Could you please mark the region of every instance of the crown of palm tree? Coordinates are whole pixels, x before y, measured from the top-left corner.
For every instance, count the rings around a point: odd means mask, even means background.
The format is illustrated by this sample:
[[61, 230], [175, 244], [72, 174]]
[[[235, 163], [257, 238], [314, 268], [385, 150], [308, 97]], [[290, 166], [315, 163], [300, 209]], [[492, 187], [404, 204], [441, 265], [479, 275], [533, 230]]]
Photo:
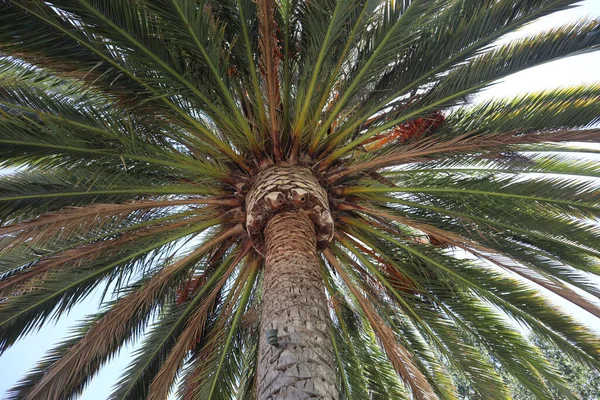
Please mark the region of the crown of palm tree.
[[[103, 306], [43, 359], [9, 394], [10, 399], [66, 399], [78, 395], [99, 369], [131, 341], [144, 340], [110, 398], [166, 398], [179, 379], [179, 397], [203, 399], [247, 399], [255, 397], [264, 273], [263, 220], [255, 226], [254, 207], [269, 217], [287, 200], [272, 195], [255, 207], [248, 196], [274, 170], [304, 171], [321, 189], [325, 222], [317, 227], [322, 280], [331, 319], [331, 339], [340, 397], [353, 399], [458, 398], [451, 375], [465, 377], [482, 398], [509, 398], [498, 367], [515, 377], [537, 398], [576, 398], [562, 378], [515, 324], [554, 344], [573, 359], [600, 371], [600, 340], [569, 315], [548, 302], [541, 287], [600, 317], [600, 290], [586, 277], [600, 274], [599, 170], [593, 151], [566, 142], [600, 142], [600, 85], [554, 90], [470, 107], [468, 97], [506, 76], [538, 64], [598, 49], [600, 37], [597, 20], [585, 20], [493, 47], [498, 38], [542, 16], [574, 5], [575, 0], [310, 0], [4, 0], [0, 2], [0, 167], [22, 167], [0, 181], [0, 352], [31, 331], [65, 314], [95, 289], [105, 287]], [[300, 190], [289, 201], [307, 202]]]

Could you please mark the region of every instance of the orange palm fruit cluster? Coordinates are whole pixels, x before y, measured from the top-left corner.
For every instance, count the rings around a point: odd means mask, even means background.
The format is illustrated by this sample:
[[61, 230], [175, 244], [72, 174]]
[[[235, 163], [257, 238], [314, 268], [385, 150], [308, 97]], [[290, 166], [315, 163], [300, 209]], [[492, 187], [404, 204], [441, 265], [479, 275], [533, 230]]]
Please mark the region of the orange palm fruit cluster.
[[427, 117], [417, 118], [401, 124], [384, 134], [375, 136], [367, 141], [363, 146], [366, 151], [374, 151], [378, 150], [387, 144], [394, 141], [402, 143], [406, 143], [413, 140], [421, 137], [434, 131], [442, 125], [445, 120], [444, 115], [439, 110]]

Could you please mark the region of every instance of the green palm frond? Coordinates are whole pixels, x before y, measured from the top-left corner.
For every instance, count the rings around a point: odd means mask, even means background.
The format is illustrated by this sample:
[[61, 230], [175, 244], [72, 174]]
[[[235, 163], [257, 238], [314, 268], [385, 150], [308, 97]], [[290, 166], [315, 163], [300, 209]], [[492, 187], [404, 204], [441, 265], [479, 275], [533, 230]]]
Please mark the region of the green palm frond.
[[396, 375], [392, 366], [378, 343], [371, 327], [360, 313], [360, 309], [353, 307], [353, 301], [346, 287], [332, 279], [333, 277], [327, 274], [326, 279], [328, 291], [332, 297], [332, 304], [336, 317], [334, 321], [341, 336], [340, 347], [345, 350], [342, 360], [347, 359], [350, 364], [345, 370], [346, 379], [349, 393], [347, 398], [360, 398], [360, 396], [370, 396], [375, 399], [383, 399], [391, 396], [402, 399], [407, 398], [407, 393], [401, 382]]
[[[600, 272], [600, 205], [598, 149], [587, 145], [600, 143], [600, 82], [472, 104], [473, 96], [512, 74], [545, 63], [600, 49], [599, 19], [589, 18], [516, 39], [505, 36], [541, 17], [577, 5], [577, 0], [226, 0], [222, 1], [148, 0], [0, 0], [0, 168], [10, 169], [0, 177], [0, 353], [29, 334], [62, 317], [93, 293], [102, 293], [99, 310], [85, 319], [5, 395], [10, 399], [75, 399], [124, 346], [141, 342], [110, 398], [258, 399], [269, 379], [263, 375], [266, 317], [272, 251], [259, 238], [276, 215], [295, 212], [314, 224], [315, 259], [327, 326], [310, 322], [311, 340], [328, 342], [339, 399], [457, 399], [462, 379], [479, 398], [511, 399], [508, 380], [515, 379], [536, 398], [579, 398], [539, 349], [540, 340], [552, 344], [574, 362], [600, 372], [600, 343], [595, 333], [547, 298], [547, 292], [600, 318], [598, 279]], [[289, 386], [299, 383], [315, 397], [324, 396], [299, 366]], [[287, 176], [310, 175], [310, 185], [286, 187]], [[277, 358], [291, 349], [287, 344], [267, 349]]]
[[[481, 395], [489, 391], [488, 396], [495, 396], [499, 398], [506, 398], [506, 393], [500, 378], [488, 362], [464, 342], [465, 337], [456, 337], [451, 320], [444, 316], [442, 311], [428, 306], [432, 304], [413, 294], [427, 293], [422, 285], [416, 292], [414, 285], [412, 292], [406, 289], [412, 287], [399, 278], [407, 274], [392, 258], [383, 258], [392, 269], [387, 272], [382, 271], [363, 254], [359, 252], [357, 248], [342, 241], [343, 245], [354, 254], [369, 271], [372, 276], [385, 286], [390, 298], [399, 306], [402, 311], [396, 318], [400, 318], [401, 314], [407, 315], [403, 322], [410, 325], [401, 330], [403, 338], [411, 338], [417, 344], [412, 347], [419, 347], [419, 359], [428, 361], [433, 369], [443, 364], [439, 357], [443, 357], [449, 363], [468, 376], [474, 387]], [[445, 379], [444, 371], [437, 371], [436, 375], [429, 377], [434, 383], [441, 382]], [[381, 255], [385, 254], [381, 250], [368, 243], [369, 247]], [[421, 332], [425, 340], [419, 338], [417, 332]], [[382, 301], [378, 307], [386, 307]], [[439, 338], [444, 337], [443, 343]]]
[[[394, 94], [375, 107], [364, 113], [358, 113], [345, 124], [340, 125], [327, 148], [332, 152], [327, 154], [326, 163], [331, 162], [375, 135], [411, 119], [425, 115], [433, 110], [446, 109], [464, 103], [468, 96], [486, 87], [495, 81], [511, 74], [535, 65], [558, 59], [566, 56], [596, 49], [600, 40], [600, 36], [594, 30], [599, 22], [592, 20], [560, 28], [553, 32], [545, 33], [515, 41], [475, 56], [440, 76], [438, 80], [422, 89], [423, 93], [405, 98], [410, 89], [419, 91], [420, 87], [416, 87]], [[378, 120], [386, 121], [361, 133], [359, 127], [369, 118], [380, 112], [385, 112], [385, 116], [378, 116]], [[332, 149], [357, 130], [359, 134], [357, 138], [335, 150]], [[389, 104], [398, 97], [404, 98], [399, 104]], [[343, 125], [349, 125], [346, 129]]]

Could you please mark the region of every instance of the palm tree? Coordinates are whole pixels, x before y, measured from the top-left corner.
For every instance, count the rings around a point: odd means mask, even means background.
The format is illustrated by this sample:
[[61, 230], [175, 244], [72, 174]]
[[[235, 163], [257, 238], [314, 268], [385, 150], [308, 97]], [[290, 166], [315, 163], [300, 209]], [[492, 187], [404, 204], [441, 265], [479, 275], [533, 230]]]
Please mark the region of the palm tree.
[[506, 399], [510, 394], [495, 365], [499, 365], [538, 398], [576, 397], [527, 335], [552, 343], [576, 362], [600, 371], [599, 338], [546, 300], [542, 288], [600, 317], [599, 290], [587, 277], [600, 274], [599, 167], [590, 156], [598, 153], [572, 142], [599, 142], [600, 85], [575, 87], [470, 105], [468, 97], [504, 77], [538, 64], [599, 48], [598, 20], [586, 20], [492, 46], [501, 37], [544, 15], [573, 6], [576, 0], [218, 0], [4, 0], [0, 2], [0, 167], [19, 167], [18, 171], [0, 178], [0, 352], [23, 336], [64, 315], [93, 291], [104, 290], [102, 307], [45, 357], [9, 394], [10, 399], [66, 399], [76, 397], [101, 367], [131, 341], [142, 341], [111, 399], [166, 399], [173, 390], [183, 399], [347, 399], [457, 398], [453, 373], [468, 381], [481, 398]]

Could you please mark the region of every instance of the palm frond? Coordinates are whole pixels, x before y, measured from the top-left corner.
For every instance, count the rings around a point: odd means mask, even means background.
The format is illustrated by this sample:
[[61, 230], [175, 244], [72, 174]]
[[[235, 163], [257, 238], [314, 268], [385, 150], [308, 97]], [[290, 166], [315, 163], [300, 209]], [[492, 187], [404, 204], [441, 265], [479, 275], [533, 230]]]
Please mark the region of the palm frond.
[[[486, 87], [493, 82], [513, 73], [545, 62], [596, 49], [600, 40], [600, 36], [594, 30], [599, 23], [591, 19], [571, 26], [562, 27], [550, 32], [518, 40], [483, 53], [460, 65], [440, 77], [438, 82], [413, 101], [400, 108], [400, 113], [396, 114], [396, 110], [388, 111], [390, 118], [383, 118], [385, 122], [369, 129], [345, 145], [330, 153], [324, 162], [327, 165], [373, 136], [413, 118], [419, 117], [433, 110], [448, 108], [461, 104], [472, 94]], [[328, 147], [330, 149], [341, 143], [359, 126], [379, 110], [373, 110], [372, 114], [366, 115], [359, 122], [351, 123], [347, 129], [339, 128]], [[380, 107], [386, 107], [387, 103]]]
[[[161, 366], [169, 367], [164, 363], [168, 360], [177, 364], [177, 368], [183, 360], [179, 357], [173, 360], [169, 360], [170, 354], [182, 354], [173, 352], [181, 334], [186, 333], [185, 327], [190, 325], [193, 320], [200, 314], [200, 319], [213, 305], [214, 300], [207, 300], [221, 290], [230, 273], [237, 267], [239, 260], [232, 252], [227, 258], [199, 288], [190, 300], [179, 305], [172, 304], [174, 311], [168, 314], [170, 318], [162, 320], [155, 325], [118, 385], [118, 389], [110, 396], [114, 398], [131, 398], [146, 397], [157, 390], [168, 391], [174, 379], [174, 375], [161, 371]], [[167, 379], [166, 386], [163, 382], [161, 386], [150, 386], [150, 382], [154, 382], [157, 377], [157, 385], [161, 385], [161, 380]], [[199, 304], [204, 304], [203, 308], [197, 309]], [[202, 326], [197, 326], [193, 328], [202, 330]], [[188, 345], [187, 341], [178, 345]]]
[[373, 330], [360, 314], [353, 306], [347, 288], [336, 282], [331, 274], [325, 273], [326, 290], [331, 294], [331, 300], [336, 318], [335, 322], [342, 338], [339, 342], [341, 350], [345, 350], [341, 355], [348, 364], [344, 371], [351, 395], [349, 393], [348, 398], [359, 397], [370, 397], [374, 399], [383, 399], [391, 397], [402, 399], [408, 398], [408, 394], [402, 383], [398, 378], [394, 369], [389, 360], [376, 341]]
[[397, 342], [392, 331], [380, 318], [373, 307], [365, 299], [363, 295], [357, 290], [343, 270], [334, 255], [329, 250], [325, 250], [324, 255], [330, 264], [341, 277], [359, 304], [367, 319], [377, 334], [390, 360], [396, 370], [411, 389], [413, 394], [417, 398], [427, 399], [436, 397], [435, 392], [427, 380], [414, 364], [410, 353]]
[[[472, 104], [473, 96], [514, 73], [541, 64], [600, 49], [599, 19], [588, 18], [515, 39], [505, 36], [545, 15], [577, 6], [578, 0], [197, 0], [8, 0], [0, 2], [0, 168], [11, 169], [0, 177], [0, 354], [22, 337], [67, 314], [92, 293], [101, 293], [99, 311], [87, 317], [6, 395], [12, 399], [73, 399], [80, 395], [94, 376], [126, 345], [142, 342], [110, 398], [254, 399], [267, 381], [277, 382], [273, 394], [301, 390], [309, 397], [339, 391], [340, 399], [459, 399], [465, 381], [471, 396], [502, 400], [510, 398], [514, 380], [535, 398], [578, 398], [539, 347], [548, 342], [577, 364], [600, 371], [600, 343], [596, 335], [547, 298], [561, 298], [599, 318], [600, 216], [598, 150], [588, 144], [600, 143], [600, 84], [588, 84]], [[293, 257], [291, 248], [261, 246], [263, 225], [280, 212], [301, 213], [314, 256], [310, 274], [322, 275], [317, 322], [302, 301], [302, 289], [262, 284], [262, 274], [272, 255]], [[299, 340], [314, 333], [327, 353], [326, 370], [338, 373], [308, 380], [305, 368], [297, 367], [298, 380], [263, 375], [267, 354], [299, 351], [302, 346], [268, 343], [260, 327], [276, 291], [307, 321]], [[298, 240], [284, 231], [280, 240]]]

